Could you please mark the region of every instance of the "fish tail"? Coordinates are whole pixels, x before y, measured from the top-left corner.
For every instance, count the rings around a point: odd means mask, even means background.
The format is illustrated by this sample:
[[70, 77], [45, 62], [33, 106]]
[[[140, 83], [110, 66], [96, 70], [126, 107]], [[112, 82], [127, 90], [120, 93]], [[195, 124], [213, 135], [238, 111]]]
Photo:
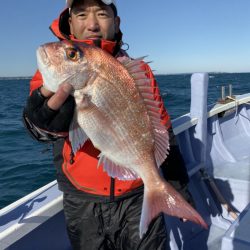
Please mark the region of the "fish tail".
[[163, 181], [153, 189], [151, 187], [150, 189], [145, 186], [141, 217], [140, 224], [140, 239], [146, 233], [149, 225], [152, 220], [158, 215], [162, 212], [169, 215], [187, 219], [198, 224], [207, 229], [208, 227], [206, 223], [197, 211], [189, 204], [182, 197], [169, 183]]

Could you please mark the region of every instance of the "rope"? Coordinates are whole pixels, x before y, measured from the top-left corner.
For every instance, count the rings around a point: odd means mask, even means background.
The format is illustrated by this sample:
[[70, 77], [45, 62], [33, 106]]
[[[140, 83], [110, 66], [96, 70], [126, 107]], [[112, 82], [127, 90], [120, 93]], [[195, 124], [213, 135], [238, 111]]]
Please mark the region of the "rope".
[[[226, 99], [229, 99], [235, 101], [237, 106], [238, 106], [238, 104], [237, 99], [230, 96], [227, 96]], [[250, 105], [250, 102], [246, 102], [243, 104]]]
[[[235, 98], [231, 96], [227, 96], [226, 99], [231, 99], [229, 100], [235, 101], [235, 109], [236, 107], [234, 119], [236, 119], [235, 125], [237, 123], [239, 118], [238, 114], [238, 110], [239, 104], [236, 98]], [[243, 104], [250, 105], [250, 103], [248, 102], [246, 102]]]
[[238, 110], [239, 104], [236, 98], [230, 97], [232, 96], [228, 96], [225, 98], [235, 101], [235, 114], [234, 119], [236, 119], [235, 124], [237, 123], [239, 118], [238, 114]]
[[234, 220], [238, 218], [238, 211], [226, 200], [217, 186], [213, 178], [207, 173], [205, 169], [201, 169], [200, 171], [202, 176], [205, 181], [206, 179], [209, 186], [210, 186], [214, 193], [217, 199], [221, 205], [225, 208], [228, 213]]

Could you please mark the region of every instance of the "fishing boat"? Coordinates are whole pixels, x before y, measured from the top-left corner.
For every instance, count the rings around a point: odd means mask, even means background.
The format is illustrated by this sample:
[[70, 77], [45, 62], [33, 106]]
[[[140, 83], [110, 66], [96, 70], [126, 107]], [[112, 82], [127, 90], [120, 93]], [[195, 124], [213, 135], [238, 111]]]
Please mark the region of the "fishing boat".
[[[174, 130], [190, 179], [189, 189], [193, 196], [196, 208], [203, 217], [209, 226], [208, 231], [191, 222], [183, 222], [177, 218], [165, 216], [165, 220], [170, 238], [170, 245], [171, 249], [228, 250], [238, 250], [250, 249], [250, 234], [248, 229], [250, 222], [250, 93], [233, 96], [231, 85], [227, 88], [223, 87], [221, 99], [214, 105], [207, 105], [207, 93], [209, 78], [208, 73], [196, 73], [191, 76], [191, 99], [190, 112], [172, 121]], [[57, 182], [54, 181], [0, 210], [0, 249], [35, 250], [57, 249], [62, 250], [71, 249], [65, 227], [62, 202], [62, 193], [58, 190]]]

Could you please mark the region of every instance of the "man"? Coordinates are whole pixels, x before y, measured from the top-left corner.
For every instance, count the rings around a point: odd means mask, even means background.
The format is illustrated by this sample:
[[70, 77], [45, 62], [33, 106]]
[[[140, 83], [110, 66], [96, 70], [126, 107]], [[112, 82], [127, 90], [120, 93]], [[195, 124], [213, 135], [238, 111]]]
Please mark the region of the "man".
[[[54, 162], [57, 170], [57, 179], [59, 188], [64, 194], [64, 210], [69, 238], [74, 249], [167, 249], [167, 237], [163, 215], [160, 215], [152, 221], [146, 234], [141, 240], [139, 236], [139, 225], [143, 195], [143, 184], [141, 179], [130, 181], [122, 181], [109, 177], [102, 167], [97, 168], [99, 151], [92, 145], [91, 141], [87, 141], [78, 152], [74, 155], [67, 134], [74, 110], [74, 100], [69, 94], [71, 90], [71, 86], [63, 85], [55, 94], [42, 87], [43, 82], [41, 73], [37, 72], [31, 81], [31, 93], [24, 111], [24, 120], [31, 133], [40, 141], [53, 141]], [[120, 30], [120, 19], [117, 13], [117, 8], [114, 0], [67, 0], [67, 8], [52, 25], [51, 29], [58, 38], [87, 43], [98, 46], [118, 59], [128, 54], [121, 49], [122, 41], [122, 34]], [[152, 73], [148, 66], [144, 66], [155, 90], [155, 99], [161, 102], [161, 112], [162, 122], [168, 127], [170, 135], [170, 155], [164, 164], [163, 173], [166, 179], [187, 198], [192, 200], [186, 188], [188, 180], [184, 165], [171, 128], [170, 118], [165, 109]]]

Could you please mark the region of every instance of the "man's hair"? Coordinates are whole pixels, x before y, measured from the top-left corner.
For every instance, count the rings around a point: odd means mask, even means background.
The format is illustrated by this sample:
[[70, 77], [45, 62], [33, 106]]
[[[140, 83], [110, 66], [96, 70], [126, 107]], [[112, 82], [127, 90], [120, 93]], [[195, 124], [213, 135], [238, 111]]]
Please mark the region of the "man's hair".
[[[98, 2], [99, 6], [110, 6], [112, 9], [114, 13], [114, 17], [118, 16], [117, 15], [117, 10], [114, 4], [108, 5], [104, 4], [102, 1], [98, 0], [95, 1]], [[72, 12], [72, 10], [76, 4], [77, 4], [83, 1], [84, 0], [74, 0], [71, 7], [71, 11], [69, 12]]]

